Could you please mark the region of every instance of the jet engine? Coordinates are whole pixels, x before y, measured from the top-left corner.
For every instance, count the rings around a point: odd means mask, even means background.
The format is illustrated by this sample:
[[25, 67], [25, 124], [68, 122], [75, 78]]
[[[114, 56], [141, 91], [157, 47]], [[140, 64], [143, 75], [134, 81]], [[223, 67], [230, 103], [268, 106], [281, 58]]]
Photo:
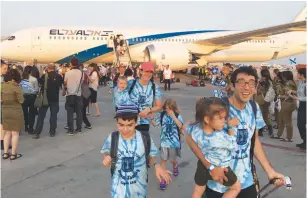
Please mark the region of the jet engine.
[[158, 44], [153, 44], [146, 46], [145, 50], [144, 51], [144, 61], [153, 63], [156, 67], [155, 70], [160, 71], [162, 67], [162, 65], [170, 65], [171, 69], [174, 71], [179, 71], [186, 70], [189, 65], [193, 60], [193, 55], [188, 51], [187, 46], [181, 43], [175, 44], [156, 43]]

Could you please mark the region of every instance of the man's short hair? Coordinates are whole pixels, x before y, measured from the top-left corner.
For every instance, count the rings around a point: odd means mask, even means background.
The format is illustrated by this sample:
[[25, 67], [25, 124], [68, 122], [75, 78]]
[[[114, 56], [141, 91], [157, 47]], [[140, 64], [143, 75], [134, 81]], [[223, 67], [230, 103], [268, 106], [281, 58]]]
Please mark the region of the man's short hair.
[[248, 66], [243, 66], [235, 70], [232, 74], [230, 79], [232, 84], [233, 84], [234, 87], [237, 79], [237, 75], [241, 73], [247, 74], [248, 75], [253, 76], [255, 77], [255, 81], [258, 82], [258, 76], [254, 69]]
[[71, 65], [74, 67], [78, 67], [79, 65], [79, 61], [76, 57], [72, 57], [70, 61]]
[[56, 66], [54, 65], [56, 64], [50, 63], [47, 65], [47, 69], [51, 70], [55, 70]]
[[1, 58], [1, 65], [4, 64], [8, 64], [3, 60]]

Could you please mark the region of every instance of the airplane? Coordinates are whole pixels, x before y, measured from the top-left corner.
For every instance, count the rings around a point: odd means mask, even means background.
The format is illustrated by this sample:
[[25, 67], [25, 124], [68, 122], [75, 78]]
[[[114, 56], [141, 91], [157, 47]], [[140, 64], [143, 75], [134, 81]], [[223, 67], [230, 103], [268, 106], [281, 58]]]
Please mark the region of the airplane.
[[196, 64], [200, 66], [204, 66], [210, 63], [225, 62], [263, 62], [295, 55], [306, 52], [306, 42], [305, 38], [306, 24], [306, 6], [291, 23], [247, 31], [217, 30], [164, 31], [159, 30], [139, 29], [134, 28], [128, 29], [93, 28], [63, 27], [39, 27], [21, 30], [16, 32], [1, 42], [1, 55], [3, 59], [19, 61], [36, 61], [39, 63], [68, 63], [72, 56], [76, 56], [83, 64], [96, 63], [114, 63], [116, 56], [116, 51], [110, 43], [116, 35], [123, 36], [128, 45], [130, 63], [138, 63], [146, 61], [150, 61], [156, 66], [156, 70], [161, 70], [161, 66], [169, 64], [173, 71], [186, 71], [190, 64]]

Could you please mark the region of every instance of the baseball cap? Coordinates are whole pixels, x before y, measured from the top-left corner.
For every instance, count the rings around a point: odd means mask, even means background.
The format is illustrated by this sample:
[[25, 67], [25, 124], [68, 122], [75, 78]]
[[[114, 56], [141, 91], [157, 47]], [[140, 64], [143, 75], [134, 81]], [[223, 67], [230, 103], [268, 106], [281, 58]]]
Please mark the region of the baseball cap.
[[154, 65], [152, 63], [148, 62], [144, 62], [143, 64], [142, 62], [140, 69], [144, 71], [150, 71], [154, 72]]
[[116, 116], [114, 118], [129, 116], [137, 116], [139, 112], [137, 106], [133, 104], [125, 104], [121, 105], [118, 105], [116, 108]]

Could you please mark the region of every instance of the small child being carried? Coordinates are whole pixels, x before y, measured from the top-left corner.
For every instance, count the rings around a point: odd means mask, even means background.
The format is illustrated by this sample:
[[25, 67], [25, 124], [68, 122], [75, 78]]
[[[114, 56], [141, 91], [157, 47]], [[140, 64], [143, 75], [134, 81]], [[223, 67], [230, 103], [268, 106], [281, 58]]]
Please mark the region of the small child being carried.
[[[228, 180], [223, 182], [223, 185], [228, 186], [229, 190], [223, 194], [223, 198], [236, 198], [241, 190], [241, 184], [237, 177], [230, 167], [233, 154], [236, 148], [236, 139], [234, 136], [234, 132], [232, 128], [238, 125], [238, 119], [234, 118], [230, 120], [227, 120], [228, 114], [228, 108], [222, 99], [214, 97], [209, 98], [202, 98], [197, 101], [196, 106], [196, 110], [195, 123], [187, 126], [187, 131], [195, 142], [198, 145], [206, 159], [211, 163], [209, 170], [205, 168], [201, 161], [198, 161], [197, 168], [194, 179], [196, 184], [191, 198], [201, 198], [205, 191], [208, 180], [213, 180], [209, 172], [217, 166], [223, 168], [228, 168], [228, 172], [225, 174]], [[223, 132], [222, 131], [227, 123], [228, 134]]]

